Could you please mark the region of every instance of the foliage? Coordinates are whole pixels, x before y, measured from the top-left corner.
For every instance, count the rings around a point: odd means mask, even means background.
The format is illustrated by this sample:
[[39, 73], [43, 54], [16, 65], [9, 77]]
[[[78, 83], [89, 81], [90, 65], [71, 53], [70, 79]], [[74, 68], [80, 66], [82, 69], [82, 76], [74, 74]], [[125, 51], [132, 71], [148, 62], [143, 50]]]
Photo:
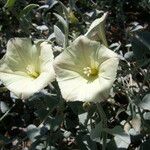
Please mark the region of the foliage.
[[106, 23], [106, 35], [109, 48], [119, 54], [120, 60], [120, 64], [118, 70], [117, 77], [112, 89], [108, 100], [103, 102], [98, 107], [95, 103], [87, 102], [67, 102], [62, 98], [60, 90], [56, 81], [49, 85], [39, 93], [35, 94], [26, 101], [22, 101], [16, 97], [1, 84], [0, 87], [0, 149], [5, 150], [9, 149], [14, 150], [28, 149], [31, 150], [68, 150], [79, 149], [83, 150], [116, 149], [128, 149], [130, 150], [138, 148], [141, 150], [149, 150], [150, 132], [150, 56], [150, 35], [149, 16], [150, 4], [149, 0], [89, 0], [70, 0], [66, 1], [48, 0], [21, 0], [0, 0], [0, 58], [6, 53], [6, 44], [9, 39], [15, 37], [30, 37], [33, 39], [43, 39], [52, 43], [55, 57], [59, 54], [74, 40], [80, 35], [86, 33], [89, 26], [95, 19], [101, 17], [104, 12], [108, 11], [108, 17]]

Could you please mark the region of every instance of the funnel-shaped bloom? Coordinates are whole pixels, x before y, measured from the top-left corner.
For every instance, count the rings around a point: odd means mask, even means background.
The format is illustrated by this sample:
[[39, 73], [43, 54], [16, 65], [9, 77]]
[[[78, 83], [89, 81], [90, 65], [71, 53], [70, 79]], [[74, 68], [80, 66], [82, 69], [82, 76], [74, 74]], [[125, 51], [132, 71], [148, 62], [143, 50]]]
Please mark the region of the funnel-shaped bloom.
[[0, 79], [7, 88], [11, 91], [19, 98], [25, 99], [37, 92], [38, 92], [43, 88], [49, 84], [49, 82], [53, 81], [55, 77], [55, 76], [52, 63], [54, 58], [52, 50], [51, 45], [46, 42], [38, 42], [35, 44], [32, 43], [31, 39], [25, 38], [15, 38], [8, 41], [6, 54], [4, 56], [0, 61]]
[[94, 101], [96, 102], [104, 100], [108, 98], [109, 94], [109, 92], [115, 79], [119, 60], [117, 54], [107, 48], [103, 45], [102, 46], [99, 42], [93, 41], [84, 36], [79, 36], [72, 44], [72, 45], [65, 50], [58, 56], [56, 58], [54, 61], [54, 68], [56, 75], [57, 80], [63, 97], [66, 101]]
[[107, 46], [107, 42], [105, 32], [105, 23], [108, 13], [106, 13], [108, 12], [104, 13], [102, 17], [97, 19], [93, 21], [86, 34], [84, 35], [87, 37], [92, 40], [98, 41], [105, 45], [106, 46]]

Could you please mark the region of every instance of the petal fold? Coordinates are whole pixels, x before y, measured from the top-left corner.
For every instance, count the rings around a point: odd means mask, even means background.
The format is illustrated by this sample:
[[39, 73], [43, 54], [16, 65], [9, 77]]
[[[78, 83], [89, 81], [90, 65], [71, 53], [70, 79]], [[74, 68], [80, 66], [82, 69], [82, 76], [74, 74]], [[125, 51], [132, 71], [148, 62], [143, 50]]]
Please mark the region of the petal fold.
[[84, 35], [87, 37], [92, 40], [98, 41], [105, 45], [106, 46], [108, 46], [105, 33], [105, 25], [106, 19], [108, 15], [107, 11], [106, 13], [104, 13], [102, 17], [97, 19], [93, 21], [88, 30], [86, 34]]

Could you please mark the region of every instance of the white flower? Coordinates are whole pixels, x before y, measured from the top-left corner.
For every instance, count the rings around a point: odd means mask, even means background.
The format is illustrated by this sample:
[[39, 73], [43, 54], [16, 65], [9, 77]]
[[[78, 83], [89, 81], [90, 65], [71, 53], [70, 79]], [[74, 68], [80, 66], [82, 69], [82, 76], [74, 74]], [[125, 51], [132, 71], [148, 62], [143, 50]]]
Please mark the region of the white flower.
[[117, 54], [112, 51], [99, 43], [100, 42], [93, 41], [84, 36], [79, 36], [72, 44], [72, 45], [65, 50], [58, 56], [56, 58], [54, 61], [54, 68], [56, 75], [57, 80], [63, 97], [66, 101], [93, 101], [98, 102], [107, 99], [109, 95], [109, 92], [115, 79], [119, 60]]
[[55, 79], [55, 76], [52, 63], [54, 59], [53, 53], [52, 50], [51, 45], [46, 42], [38, 42], [35, 44], [32, 43], [31, 39], [27, 38], [15, 38], [8, 41], [6, 54], [4, 56], [0, 61], [0, 79], [7, 88], [11, 91], [19, 98], [25, 99], [29, 97], [35, 93], [38, 92], [46, 86]]
[[97, 19], [93, 21], [86, 34], [84, 35], [87, 37], [92, 40], [98, 41], [105, 45], [106, 46], [107, 46], [107, 42], [105, 32], [105, 23], [108, 13], [106, 13], [108, 12], [104, 13], [102, 17]]

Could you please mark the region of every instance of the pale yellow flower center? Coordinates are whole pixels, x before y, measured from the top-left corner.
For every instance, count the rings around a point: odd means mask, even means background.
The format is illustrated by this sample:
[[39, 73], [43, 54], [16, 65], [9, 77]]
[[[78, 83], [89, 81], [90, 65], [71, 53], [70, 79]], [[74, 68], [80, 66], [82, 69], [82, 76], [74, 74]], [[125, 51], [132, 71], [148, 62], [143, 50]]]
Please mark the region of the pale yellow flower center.
[[26, 68], [27, 74], [32, 77], [35, 78], [36, 78], [40, 75], [39, 74], [36, 70], [35, 72], [35, 67], [32, 65], [28, 65]]
[[85, 67], [83, 69], [83, 73], [88, 77], [93, 77], [98, 75], [98, 69], [97, 68]]

